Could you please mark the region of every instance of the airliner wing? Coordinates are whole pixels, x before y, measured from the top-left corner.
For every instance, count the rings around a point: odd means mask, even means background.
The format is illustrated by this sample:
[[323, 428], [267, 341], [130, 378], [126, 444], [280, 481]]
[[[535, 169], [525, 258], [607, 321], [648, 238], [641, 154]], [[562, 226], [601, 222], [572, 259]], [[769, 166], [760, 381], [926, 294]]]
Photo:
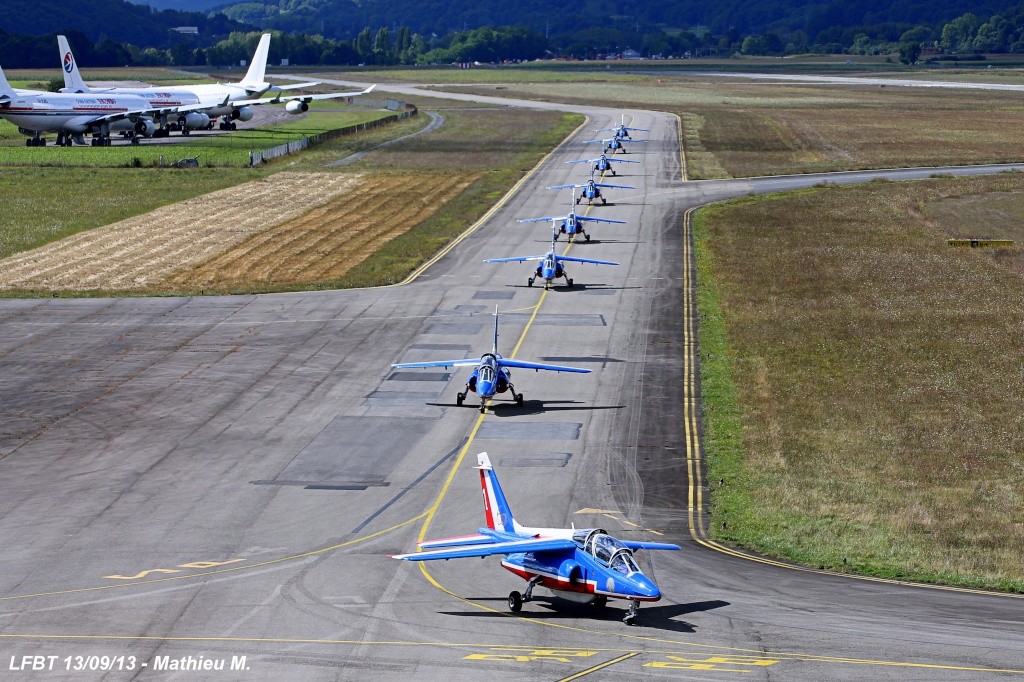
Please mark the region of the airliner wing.
[[588, 369], [573, 367], [514, 360], [500, 357], [499, 362], [502, 367], [510, 367], [527, 369], [542, 370], [561, 372], [589, 373], [593, 370]]
[[541, 255], [537, 256], [528, 256], [512, 257], [493, 259], [486, 259], [482, 262], [491, 263], [516, 262], [537, 261], [541, 261], [545, 259], [547, 255]]
[[320, 82], [310, 82], [304, 83], [278, 85], [272, 85], [270, 89], [271, 92], [283, 91], [299, 89], [320, 85]]
[[375, 84], [363, 90], [358, 91], [331, 93], [284, 96], [278, 95], [274, 97], [237, 101], [231, 102], [235, 106], [244, 106], [270, 104], [286, 103], [290, 101], [299, 101], [308, 102], [316, 100], [323, 100], [339, 98], [352, 97], [367, 94], [374, 90]]
[[566, 256], [559, 256], [556, 258], [560, 261], [568, 261], [573, 262], [594, 264], [611, 265], [621, 265], [617, 262], [600, 260]]
[[475, 366], [480, 364], [480, 358], [467, 358], [467, 359], [406, 363], [393, 364], [392, 368], [417, 368], [440, 367], [452, 367]]
[[503, 555], [530, 552], [560, 551], [573, 549], [575, 545], [571, 539], [565, 538], [529, 538], [521, 540], [474, 545], [451, 549], [445, 549], [396, 555], [391, 558], [413, 561], [421, 561], [489, 556], [499, 554]]

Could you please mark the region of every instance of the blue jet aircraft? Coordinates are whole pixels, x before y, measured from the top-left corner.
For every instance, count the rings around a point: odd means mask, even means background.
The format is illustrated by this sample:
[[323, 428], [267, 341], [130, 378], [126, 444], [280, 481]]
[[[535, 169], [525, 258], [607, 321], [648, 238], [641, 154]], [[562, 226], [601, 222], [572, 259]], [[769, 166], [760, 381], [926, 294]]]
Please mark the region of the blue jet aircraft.
[[624, 115], [622, 115], [620, 125], [610, 128], [600, 130], [605, 131], [609, 131], [613, 132], [615, 136], [622, 138], [630, 138], [629, 130], [630, 131], [649, 132], [649, 129], [630, 127], [626, 126], [624, 120]]
[[565, 278], [567, 287], [572, 288], [574, 281], [568, 274], [562, 265], [563, 261], [605, 265], [620, 265], [616, 262], [558, 255], [555, 249], [557, 232], [553, 230], [551, 250], [547, 254], [532, 256], [520, 256], [485, 260], [486, 263], [520, 262], [539, 261], [534, 275], [528, 278], [528, 286], [532, 286], [537, 278], [543, 278], [545, 289], [552, 285], [554, 280], [560, 278]]
[[[574, 164], [583, 163], [594, 164], [592, 171], [604, 173], [609, 171], [613, 177], [617, 174], [612, 167], [610, 161], [605, 154], [601, 154], [600, 157], [566, 162], [568, 164]], [[617, 158], [615, 163], [641, 163], [636, 161]]]
[[635, 189], [635, 186], [627, 186], [605, 183], [599, 183], [594, 180], [593, 171], [590, 178], [586, 183], [580, 184], [551, 186], [546, 189], [552, 189], [577, 188], [581, 189], [581, 193], [576, 197], [575, 202], [578, 205], [585, 197], [588, 201], [588, 205], [592, 205], [595, 199], [600, 199], [603, 206], [606, 204], [606, 199], [602, 193], [600, 188], [612, 188]]
[[583, 143], [591, 143], [600, 142], [605, 145], [605, 152], [611, 151], [613, 153], [617, 150], [621, 149], [623, 154], [625, 154], [627, 149], [623, 146], [622, 142], [639, 143], [646, 143], [646, 140], [635, 140], [627, 138], [625, 139], [616, 135], [610, 138], [588, 140]]
[[522, 393], [517, 394], [511, 381], [510, 367], [529, 369], [579, 373], [591, 373], [590, 369], [522, 361], [504, 358], [497, 352], [498, 328], [498, 311], [496, 307], [494, 315], [494, 330], [492, 351], [477, 359], [473, 358], [449, 360], [392, 364], [393, 368], [463, 367], [470, 366], [475, 367], [466, 384], [466, 391], [457, 394], [457, 405], [462, 406], [469, 392], [475, 392], [481, 399], [480, 412], [485, 413], [487, 399], [493, 398], [496, 394], [510, 391], [517, 405], [522, 405], [524, 398]]
[[[558, 234], [565, 234], [570, 238], [578, 234], [582, 234], [588, 242], [591, 238], [584, 228], [584, 222], [599, 222], [625, 224], [627, 221], [612, 219], [591, 217], [577, 214], [573, 208], [566, 216], [550, 216], [517, 220], [521, 223], [527, 223], [551, 221], [553, 228], [553, 241], [557, 241]], [[574, 192], [573, 201], [573, 207], [576, 203]]]
[[392, 556], [397, 559], [420, 561], [505, 555], [501, 563], [504, 568], [529, 581], [524, 595], [514, 590], [508, 597], [509, 608], [513, 613], [521, 611], [523, 603], [531, 601], [533, 589], [538, 585], [561, 593], [565, 598], [605, 607], [609, 598], [628, 600], [631, 605], [623, 620], [631, 626], [635, 623], [640, 601], [658, 601], [662, 595], [655, 583], [641, 572], [633, 556], [635, 550], [680, 550], [680, 545], [615, 539], [602, 529], [531, 528], [522, 526], [514, 519], [486, 452], [477, 456], [484, 501], [486, 528], [479, 528], [476, 535], [421, 542], [419, 552]]

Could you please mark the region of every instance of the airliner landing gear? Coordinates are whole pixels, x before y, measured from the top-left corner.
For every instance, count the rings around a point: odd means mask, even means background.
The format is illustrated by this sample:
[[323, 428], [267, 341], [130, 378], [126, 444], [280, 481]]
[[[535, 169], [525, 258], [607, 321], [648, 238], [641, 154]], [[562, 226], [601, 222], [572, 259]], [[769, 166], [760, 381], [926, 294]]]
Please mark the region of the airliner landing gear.
[[522, 607], [523, 601], [522, 595], [517, 591], [513, 591], [509, 594], [508, 601], [509, 610], [514, 613], [520, 612]]
[[636, 623], [637, 614], [639, 605], [639, 601], [635, 600], [630, 600], [630, 608], [623, 620], [627, 625], [635, 625]]
[[31, 147], [37, 147], [46, 146], [46, 139], [41, 137], [39, 132], [36, 132], [34, 136], [30, 138], [26, 139], [26, 146]]

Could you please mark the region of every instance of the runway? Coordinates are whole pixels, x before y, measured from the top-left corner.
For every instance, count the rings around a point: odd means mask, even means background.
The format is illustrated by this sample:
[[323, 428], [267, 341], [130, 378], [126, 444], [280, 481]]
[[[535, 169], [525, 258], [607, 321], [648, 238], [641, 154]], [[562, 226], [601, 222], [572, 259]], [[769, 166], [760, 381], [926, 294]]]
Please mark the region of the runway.
[[[628, 220], [628, 225], [594, 224], [591, 242], [559, 247], [575, 255], [620, 261], [621, 267], [576, 265], [573, 289], [527, 287], [528, 264], [484, 264], [482, 259], [546, 252], [549, 227], [515, 223], [517, 218], [562, 214], [569, 196], [543, 187], [586, 179], [584, 169], [563, 162], [596, 155], [580, 141], [619, 121], [620, 112], [593, 107], [587, 124], [547, 158], [510, 198], [411, 283], [383, 289], [209, 298], [0, 300], [0, 614], [0, 668], [16, 679], [33, 675], [24, 657], [53, 656], [53, 679], [352, 679], [616, 679], [629, 674], [653, 679], [962, 680], [1024, 675], [1020, 598], [856, 580], [754, 561], [717, 550], [703, 534], [702, 501], [708, 493], [700, 471], [692, 265], [686, 209], [723, 198], [832, 182], [862, 182], [872, 173], [682, 183], [677, 120], [665, 114], [629, 110], [626, 122], [652, 130], [615, 179], [638, 190], [608, 190], [609, 205], [590, 208], [590, 215]], [[640, 610], [640, 626], [626, 627], [620, 603], [601, 611], [540, 596], [515, 617], [506, 612], [505, 597], [524, 583], [490, 559], [413, 565], [387, 556], [413, 550], [417, 539], [471, 533], [484, 521], [473, 455], [490, 452], [516, 517], [533, 526], [603, 527], [619, 536], [680, 542], [684, 551], [637, 555], [667, 597]], [[493, 308], [501, 310], [499, 350], [507, 356], [593, 368], [592, 375], [512, 372], [524, 406], [500, 399], [482, 416], [474, 397], [455, 407], [467, 371], [390, 370], [391, 363], [476, 355], [489, 349]], [[225, 671], [175, 673], [191, 662], [223, 663]], [[892, 178], [979, 170], [928, 169], [887, 173]], [[87, 656], [113, 657], [102, 674]], [[565, 107], [494, 99], [506, 105]]]

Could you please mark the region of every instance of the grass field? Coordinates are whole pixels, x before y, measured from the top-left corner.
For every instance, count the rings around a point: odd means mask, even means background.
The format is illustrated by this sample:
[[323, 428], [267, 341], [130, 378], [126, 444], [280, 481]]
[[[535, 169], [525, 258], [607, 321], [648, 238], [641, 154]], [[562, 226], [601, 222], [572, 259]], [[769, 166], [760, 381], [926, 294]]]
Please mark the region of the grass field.
[[[1024, 366], [1019, 357], [1024, 326], [1023, 175], [1012, 174], [972, 179], [939, 178], [921, 182], [821, 188], [758, 199], [747, 199], [703, 209], [697, 218], [702, 374], [713, 532], [722, 539], [816, 567], [1024, 592], [1024, 416]], [[957, 249], [946, 246], [947, 237], [988, 236], [1018, 240], [1013, 249]]]
[[689, 145], [696, 141], [704, 157], [688, 164], [689, 178], [739, 177], [891, 167], [963, 164], [1017, 161], [1024, 157], [1024, 138], [1005, 133], [1017, 127], [1024, 107], [1019, 93], [771, 83], [665, 75], [638, 82], [612, 83], [580, 81], [569, 88], [555, 83], [530, 83], [502, 86], [479, 86], [458, 89], [490, 95], [518, 97], [663, 110], [679, 114], [686, 123], [701, 122], [699, 132], [686, 131]]

